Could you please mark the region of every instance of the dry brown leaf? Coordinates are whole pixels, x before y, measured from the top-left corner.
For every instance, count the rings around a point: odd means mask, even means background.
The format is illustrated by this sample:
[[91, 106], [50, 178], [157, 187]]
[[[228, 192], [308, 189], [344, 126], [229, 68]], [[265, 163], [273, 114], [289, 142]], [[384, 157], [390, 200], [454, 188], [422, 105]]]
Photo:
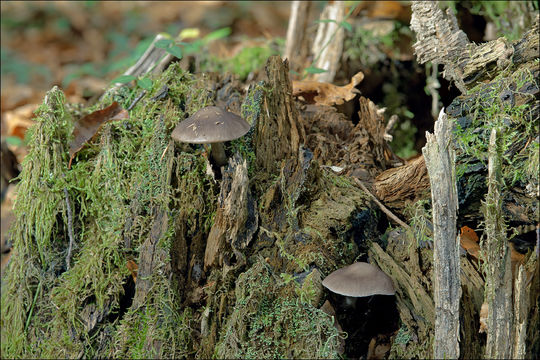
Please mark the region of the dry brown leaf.
[[128, 260], [126, 264], [127, 267], [130, 271], [132, 275], [134, 281], [136, 284], [138, 269], [138, 265], [132, 260]]
[[117, 102], [113, 102], [111, 105], [101, 110], [98, 110], [90, 114], [85, 116], [77, 121], [73, 132], [74, 138], [70, 145], [69, 153], [70, 155], [69, 167], [70, 169], [72, 161], [75, 156], [87, 143], [92, 141], [97, 135], [104, 124], [112, 120], [116, 120], [127, 119], [129, 116], [128, 112], [120, 106]]
[[40, 104], [27, 104], [8, 111], [6, 111], [4, 115], [4, 123], [6, 127], [6, 131], [5, 135], [10, 136], [16, 136], [23, 140], [26, 130], [35, 123], [32, 119], [34, 116], [34, 112]]
[[477, 235], [474, 230], [467, 226], [462, 226], [460, 234], [460, 243], [463, 248], [472, 256], [477, 259], [479, 258], [479, 254], [480, 248], [478, 243], [479, 239]]
[[409, 23], [411, 14], [411, 8], [410, 4], [397, 1], [370, 1], [366, 2], [361, 2], [355, 9], [352, 14], [354, 16], [362, 15], [365, 17], [373, 19], [385, 19], [398, 20], [405, 23]]
[[340, 105], [354, 98], [359, 92], [355, 87], [357, 85], [363, 80], [364, 76], [363, 72], [358, 72], [351, 80], [349, 84], [340, 87], [332, 84], [314, 81], [293, 81], [293, 96], [297, 97], [302, 96], [308, 104], [312, 104], [327, 105], [331, 106], [336, 105]]
[[391, 348], [390, 344], [387, 340], [385, 336], [378, 335], [378, 336], [372, 338], [368, 346], [368, 350], [367, 357], [368, 360], [373, 360], [384, 359], [388, 357], [387, 355]]
[[488, 303], [484, 302], [481, 307], [480, 314], [480, 319], [479, 317], [480, 324], [479, 333], [483, 333], [488, 331], [487, 321], [488, 317], [488, 312], [489, 308]]

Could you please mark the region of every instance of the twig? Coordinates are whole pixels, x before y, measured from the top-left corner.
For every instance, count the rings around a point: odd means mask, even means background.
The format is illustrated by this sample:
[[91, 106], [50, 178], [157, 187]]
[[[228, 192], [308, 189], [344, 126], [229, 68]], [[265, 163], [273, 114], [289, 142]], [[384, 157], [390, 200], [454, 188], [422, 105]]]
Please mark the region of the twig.
[[74, 241], [73, 228], [72, 216], [70, 203], [67, 188], [64, 188], [64, 192], [66, 205], [67, 209], [68, 225], [68, 235], [70, 240], [69, 244], [68, 251], [66, 258], [66, 265], [68, 271], [70, 267], [70, 260]]
[[40, 280], [37, 287], [36, 292], [33, 299], [29, 314], [28, 315], [25, 325], [24, 331], [26, 335], [26, 333], [32, 317], [35, 304], [40, 293], [42, 287], [42, 283], [41, 280]]
[[134, 108], [135, 105], [146, 95], [147, 91], [145, 90], [143, 90], [133, 101], [127, 109], [127, 111], [129, 111]]
[[367, 188], [360, 180], [354, 177], [352, 177], [353, 179], [362, 189], [365, 192], [371, 197], [384, 213], [401, 226], [408, 230], [409, 231], [414, 234], [412, 228], [401, 220], [395, 215], [378, 200]]

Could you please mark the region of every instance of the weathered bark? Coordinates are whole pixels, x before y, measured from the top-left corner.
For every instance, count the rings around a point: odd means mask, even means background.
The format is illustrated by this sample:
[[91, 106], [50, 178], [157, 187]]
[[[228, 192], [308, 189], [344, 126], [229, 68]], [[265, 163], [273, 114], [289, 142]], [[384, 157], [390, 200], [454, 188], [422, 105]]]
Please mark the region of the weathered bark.
[[474, 263], [465, 255], [460, 257], [460, 263], [461, 267], [460, 276], [462, 287], [462, 295], [460, 303], [460, 317], [461, 321], [460, 332], [460, 357], [464, 359], [478, 359], [482, 357], [485, 343], [478, 335], [480, 326], [479, 315], [483, 300], [483, 296], [485, 283], [478, 269], [478, 265]]
[[395, 230], [389, 234], [387, 247], [384, 251], [376, 242], [372, 243], [369, 249], [370, 260], [377, 264], [384, 272], [392, 278], [396, 291], [396, 301], [401, 320], [406, 326], [412, 340], [405, 351], [399, 354], [402, 357], [433, 358], [432, 348], [429, 344], [433, 331], [433, 325], [435, 321], [435, 310], [434, 303], [429, 291], [429, 274], [424, 274], [430, 266], [429, 256], [424, 256], [421, 249], [410, 245], [410, 241], [405, 233]]
[[528, 289], [528, 278], [534, 274], [527, 274], [523, 265], [518, 265], [517, 275], [515, 280], [514, 293], [514, 321], [513, 336], [512, 340], [513, 344], [513, 351], [512, 358], [517, 359], [523, 359], [527, 357], [526, 348], [527, 324], [527, 319], [530, 307], [527, 287]]
[[465, 93], [479, 82], [492, 80], [500, 71], [511, 65], [518, 65], [533, 60], [538, 56], [539, 42], [538, 36], [539, 22], [539, 16], [536, 17], [536, 22], [532, 29], [518, 42], [511, 44], [503, 37], [489, 42], [477, 45], [470, 42], [464, 32], [459, 29], [456, 18], [448, 8], [444, 15], [437, 2], [425, 1], [414, 1], [412, 5], [411, 29], [415, 31], [418, 41], [413, 45], [419, 62], [423, 63], [429, 61], [440, 63], [444, 65], [443, 75], [446, 79], [453, 80], [462, 93]]
[[314, 8], [312, 1], [291, 1], [291, 11], [287, 31], [285, 50], [283, 56], [284, 59], [288, 59], [289, 63], [290, 69], [299, 73], [303, 70], [304, 62], [308, 56], [309, 52], [309, 38], [308, 28], [311, 18], [311, 14]]
[[459, 358], [459, 303], [461, 295], [460, 278], [459, 243], [456, 239], [456, 212], [458, 208], [455, 172], [455, 154], [452, 148], [452, 124], [442, 109], [436, 124], [434, 134], [426, 133], [427, 145], [422, 149], [430, 179], [434, 230], [434, 298], [436, 310], [435, 325], [434, 358]]
[[[225, 170], [221, 184], [221, 191], [218, 200], [218, 208], [214, 224], [211, 229], [206, 245], [204, 264], [205, 270], [216, 265], [242, 265], [245, 261], [245, 257], [240, 251], [249, 244], [258, 225], [257, 207], [249, 189], [247, 163], [238, 156], [229, 159], [229, 165]], [[239, 264], [232, 264], [231, 259], [235, 255]]]
[[359, 100], [360, 109], [358, 110], [359, 120], [357, 127], [361, 127], [367, 131], [369, 138], [368, 147], [363, 144], [367, 151], [371, 152], [374, 162], [378, 169], [385, 170], [392, 162], [393, 158], [393, 154], [384, 139], [385, 125], [383, 114], [371, 100], [361, 96]]
[[312, 45], [312, 54], [314, 57], [314, 67], [326, 70], [326, 72], [311, 75], [313, 80], [324, 82], [333, 82], [334, 78], [339, 67], [343, 48], [344, 29], [339, 23], [344, 20], [345, 10], [345, 3], [342, 1], [337, 1], [333, 2], [329, 2], [323, 10], [320, 16], [320, 20], [334, 20], [331, 22], [319, 22], [317, 33]]
[[429, 196], [429, 179], [423, 154], [402, 166], [395, 168], [388, 169], [377, 176], [374, 183], [374, 187], [377, 197], [389, 207], [403, 209], [407, 204], [412, 203]]
[[506, 229], [502, 213], [500, 190], [500, 163], [501, 155], [500, 140], [497, 142], [497, 132], [494, 128], [490, 135], [488, 165], [488, 193], [486, 197], [484, 213], [485, 219], [485, 229], [486, 239], [482, 246], [483, 256], [486, 267], [486, 278], [485, 299], [489, 307], [487, 325], [487, 342], [485, 352], [485, 358], [511, 359], [513, 353], [512, 348], [512, 278], [510, 252], [507, 242]]
[[289, 68], [287, 59], [283, 62], [279, 56], [271, 56], [268, 61], [266, 66], [268, 92], [265, 96], [263, 106], [260, 117], [257, 122], [255, 141], [256, 163], [258, 167], [268, 174], [278, 174], [280, 167], [281, 161], [291, 157], [296, 157], [299, 149], [305, 138], [304, 129], [301, 124], [299, 115], [292, 96], [292, 86], [288, 76]]

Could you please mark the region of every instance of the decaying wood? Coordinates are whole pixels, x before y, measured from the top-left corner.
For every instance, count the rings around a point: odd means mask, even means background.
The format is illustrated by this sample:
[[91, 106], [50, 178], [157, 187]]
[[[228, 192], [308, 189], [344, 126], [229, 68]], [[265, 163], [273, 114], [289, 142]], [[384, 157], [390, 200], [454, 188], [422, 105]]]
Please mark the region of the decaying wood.
[[[137, 61], [135, 64], [125, 71], [122, 75], [129, 75], [137, 77], [145, 75], [149, 73], [158, 74], [162, 72], [165, 67], [174, 57], [166, 52], [165, 49], [156, 47], [155, 45], [157, 41], [165, 39], [167, 37], [158, 33], [146, 50]], [[104, 96], [109, 93], [113, 92], [124, 84], [116, 83], [105, 92]]]
[[309, 38], [308, 27], [314, 7], [313, 2], [309, 1], [291, 1], [291, 11], [287, 31], [285, 49], [283, 56], [284, 59], [288, 59], [289, 63], [290, 69], [299, 73], [303, 68], [303, 63], [308, 56], [309, 52]]
[[443, 64], [444, 68], [443, 76], [449, 80], [453, 80], [462, 93], [465, 93], [479, 82], [493, 79], [497, 74], [498, 70], [502, 70], [512, 64], [517, 65], [533, 60], [538, 56], [539, 44], [538, 36], [539, 20], [537, 15], [535, 26], [519, 41], [511, 44], [505, 38], [501, 38], [477, 45], [470, 42], [464, 32], [460, 30], [457, 24], [457, 20], [449, 8], [443, 13], [437, 2], [425, 1], [414, 1], [412, 5], [411, 29], [416, 33], [417, 41], [413, 46], [419, 63], [430, 61]]
[[[420, 64], [430, 61], [444, 64], [445, 68], [453, 66], [453, 60], [459, 56], [469, 44], [469, 40], [464, 32], [460, 30], [457, 24], [457, 20], [449, 8], [445, 15], [436, 2], [413, 1], [411, 8], [412, 12], [410, 27], [416, 34], [417, 41], [413, 46], [417, 59]], [[461, 91], [465, 93], [465, 89], [460, 79], [453, 79]]]
[[429, 283], [429, 274], [425, 274], [422, 264], [429, 267], [424, 261], [430, 261], [419, 254], [421, 250], [414, 246], [410, 246], [410, 242], [405, 234], [397, 230], [390, 233], [386, 250], [382, 249], [377, 243], [373, 242], [369, 249], [369, 259], [378, 265], [386, 274], [392, 278], [396, 291], [396, 301], [401, 321], [405, 324], [415, 340], [411, 342], [411, 347], [408, 357], [433, 358], [432, 349], [428, 344], [432, 335], [435, 318], [435, 305], [427, 287]]
[[343, 48], [344, 29], [339, 23], [344, 20], [345, 10], [345, 3], [342, 1], [336, 1], [327, 3], [320, 16], [320, 20], [334, 20], [331, 22], [320, 22], [317, 31], [317, 33], [312, 45], [312, 54], [315, 60], [313, 66], [322, 69], [326, 70], [326, 72], [311, 75], [311, 79], [318, 81], [328, 82], [332, 83], [339, 67]]
[[385, 170], [375, 178], [374, 187], [376, 196], [388, 206], [392, 208], [402, 209], [409, 203], [413, 203], [421, 199], [429, 197], [429, 180], [423, 154], [402, 166]]
[[353, 148], [360, 145], [365, 148], [371, 153], [374, 161], [378, 169], [384, 170], [394, 164], [396, 159], [384, 139], [385, 128], [385, 124], [383, 115], [384, 111], [377, 108], [377, 106], [370, 100], [362, 96], [359, 99], [360, 108], [358, 112], [359, 118], [359, 123], [356, 125], [366, 130], [369, 135], [368, 147], [363, 144], [351, 144], [351, 148]]
[[412, 233], [413, 233], [412, 229], [409, 225], [405, 223], [395, 215], [382, 204], [367, 188], [361, 181], [356, 178], [352, 178], [362, 189], [365, 192], [370, 196], [383, 212], [391, 219], [404, 228], [408, 230]]
[[123, 75], [142, 76], [151, 72], [155, 74], [158, 74], [162, 72], [166, 64], [172, 60], [174, 56], [167, 53], [165, 49], [156, 47], [155, 45], [158, 41], [169, 38], [159, 33], [153, 40], [145, 52], [141, 56], [136, 63], [124, 72]]
[[459, 243], [456, 239], [456, 225], [458, 205], [455, 172], [455, 153], [452, 147], [452, 123], [442, 109], [435, 124], [434, 134], [426, 133], [426, 146], [422, 149], [429, 175], [431, 188], [434, 234], [434, 298], [436, 310], [435, 325], [434, 358], [459, 358], [459, 303], [461, 295], [459, 250]]
[[279, 172], [281, 161], [291, 157], [297, 157], [300, 146], [305, 140], [305, 135], [296, 106], [292, 97], [292, 86], [288, 76], [289, 68], [287, 60], [283, 61], [279, 56], [271, 56], [267, 62], [266, 69], [269, 90], [265, 95], [260, 117], [257, 121], [255, 139], [256, 165], [267, 173], [275, 174]]
[[225, 170], [223, 176], [215, 220], [209, 234], [206, 246], [204, 264], [205, 270], [216, 265], [223, 266], [224, 262], [228, 266], [232, 265], [228, 257], [236, 256], [240, 266], [245, 259], [240, 251], [249, 244], [258, 225], [258, 220], [256, 203], [250, 192], [247, 165], [246, 161], [239, 156], [235, 156], [229, 160], [229, 164]]
[[461, 320], [460, 333], [460, 356], [464, 359], [480, 359], [483, 355], [483, 343], [479, 338], [478, 334], [480, 326], [480, 319], [479, 315], [483, 301], [483, 296], [485, 283], [479, 271], [477, 263], [467, 257], [467, 255], [462, 255], [460, 259], [461, 270], [460, 275], [462, 294], [460, 305], [460, 316]]
[[332, 107], [323, 105], [307, 105], [303, 111], [306, 137], [306, 147], [312, 151], [315, 157], [321, 164], [337, 166], [346, 169], [345, 174], [355, 176], [368, 183], [372, 182], [374, 177], [380, 173], [382, 168], [387, 168], [396, 165], [396, 158], [384, 139], [385, 125], [381, 110], [371, 101], [361, 96], [359, 100], [360, 108], [358, 113], [360, 121], [355, 125], [342, 113]]
[[488, 193], [486, 197], [484, 213], [485, 219], [485, 231], [486, 239], [482, 246], [484, 261], [486, 265], [486, 281], [485, 298], [488, 305], [487, 338], [485, 353], [485, 358], [497, 358], [506, 359], [511, 358], [513, 353], [512, 348], [512, 278], [510, 252], [507, 241], [506, 232], [502, 211], [502, 199], [500, 195], [500, 161], [501, 154], [500, 143], [497, 139], [497, 130], [493, 129], [490, 136], [488, 160]]
[[[144, 304], [146, 295], [153, 285], [150, 276], [158, 265], [164, 263], [168, 256], [167, 252], [163, 249], [156, 246], [157, 243], [167, 230], [169, 218], [167, 209], [157, 206], [151, 210], [153, 213], [153, 222], [151, 225], [151, 229], [145, 241], [141, 245], [139, 258], [138, 271], [135, 293], [133, 300], [133, 306], [137, 307]], [[172, 151], [167, 151], [165, 162], [167, 169], [167, 177], [169, 180], [172, 170]], [[169, 273], [172, 269], [168, 267]]]
[[531, 290], [528, 281], [528, 276], [524, 265], [518, 265], [517, 275], [515, 280], [514, 293], [514, 321], [513, 336], [512, 340], [513, 344], [513, 351], [512, 358], [517, 359], [523, 359], [527, 357], [526, 348], [527, 324], [527, 320], [529, 309], [529, 298], [527, 289]]

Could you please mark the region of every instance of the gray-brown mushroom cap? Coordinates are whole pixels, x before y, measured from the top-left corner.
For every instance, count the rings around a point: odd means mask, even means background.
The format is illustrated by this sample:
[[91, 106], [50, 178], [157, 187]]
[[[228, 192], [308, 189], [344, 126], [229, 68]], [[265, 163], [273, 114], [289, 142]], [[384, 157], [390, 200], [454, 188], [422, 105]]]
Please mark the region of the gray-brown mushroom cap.
[[250, 128], [250, 124], [239, 116], [215, 106], [209, 106], [201, 109], [185, 120], [179, 123], [173, 131], [170, 137], [179, 142], [192, 143], [197, 144], [216, 143], [234, 140], [246, 134]]
[[361, 297], [375, 295], [394, 295], [395, 293], [391, 278], [377, 267], [368, 263], [362, 262], [357, 262], [335, 271], [329, 275], [323, 280], [322, 284], [331, 291], [338, 294], [351, 297]]

